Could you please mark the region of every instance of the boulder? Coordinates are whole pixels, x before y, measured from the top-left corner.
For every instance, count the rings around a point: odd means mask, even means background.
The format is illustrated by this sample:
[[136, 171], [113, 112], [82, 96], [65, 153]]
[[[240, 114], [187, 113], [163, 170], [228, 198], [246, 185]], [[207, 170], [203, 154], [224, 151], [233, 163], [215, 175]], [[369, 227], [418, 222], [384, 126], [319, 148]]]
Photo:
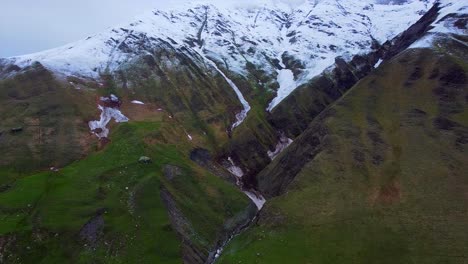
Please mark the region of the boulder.
[[168, 165], [170, 164], [166, 165], [165, 164], [163, 171], [165, 177], [170, 181], [177, 177], [183, 175], [183, 171], [182, 168], [179, 167], [174, 165]]
[[12, 128], [10, 129], [11, 133], [17, 133], [23, 131], [23, 127], [14, 127], [16, 128]]
[[143, 164], [148, 164], [152, 162], [151, 158], [150, 158], [146, 156], [142, 156], [139, 158], [139, 162]]

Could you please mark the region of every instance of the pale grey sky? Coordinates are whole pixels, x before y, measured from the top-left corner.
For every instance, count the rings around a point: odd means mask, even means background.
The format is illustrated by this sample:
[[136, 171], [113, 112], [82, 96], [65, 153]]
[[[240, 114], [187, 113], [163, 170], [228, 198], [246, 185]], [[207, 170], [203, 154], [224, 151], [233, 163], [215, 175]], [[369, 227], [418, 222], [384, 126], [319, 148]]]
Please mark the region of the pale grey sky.
[[156, 0], [0, 0], [2, 11], [0, 17], [0, 57], [5, 57], [29, 53], [51, 48], [84, 38], [89, 35], [97, 33], [107, 28], [128, 20], [148, 9], [155, 7], [167, 7], [169, 2], [173, 5], [186, 0], [170, 0], [166, 1]]
[[[130, 20], [137, 15], [149, 9], [156, 8], [166, 8], [183, 3], [190, 0], [0, 0], [1, 11], [0, 20], [0, 57], [6, 57], [31, 53], [55, 47], [79, 40], [113, 26]], [[203, 0], [215, 4], [250, 3], [257, 0]], [[275, 0], [296, 4], [305, 0]]]

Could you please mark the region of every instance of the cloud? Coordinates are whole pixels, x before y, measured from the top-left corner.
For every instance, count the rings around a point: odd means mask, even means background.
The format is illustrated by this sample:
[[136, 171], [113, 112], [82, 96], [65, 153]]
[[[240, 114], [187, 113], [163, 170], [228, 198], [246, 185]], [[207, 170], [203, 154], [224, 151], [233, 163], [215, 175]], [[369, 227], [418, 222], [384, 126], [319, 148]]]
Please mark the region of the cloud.
[[[0, 18], [0, 57], [6, 57], [35, 52], [63, 45], [86, 37], [131, 19], [141, 13], [151, 8], [167, 9], [181, 4], [193, 2], [188, 0], [97, 0], [2, 0], [2, 14]], [[270, 2], [281, 2], [293, 5], [298, 4], [306, 0], [203, 0], [206, 2], [226, 7], [235, 6], [242, 6]]]

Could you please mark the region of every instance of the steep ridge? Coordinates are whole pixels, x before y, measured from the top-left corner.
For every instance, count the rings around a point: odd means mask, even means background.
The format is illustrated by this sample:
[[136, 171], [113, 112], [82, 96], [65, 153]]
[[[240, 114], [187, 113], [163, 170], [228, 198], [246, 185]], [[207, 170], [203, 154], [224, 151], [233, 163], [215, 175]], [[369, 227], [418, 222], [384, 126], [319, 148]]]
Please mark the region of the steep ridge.
[[[322, 263], [442, 263], [464, 263], [468, 227], [463, 220], [467, 217], [466, 207], [468, 203], [466, 173], [468, 120], [466, 120], [468, 87], [466, 35], [467, 31], [456, 27], [465, 19], [466, 7], [442, 1], [430, 21], [423, 19], [407, 32], [418, 31], [426, 36], [422, 39], [425, 49], [407, 49], [381, 63], [377, 69], [359, 82], [340, 99], [318, 115], [292, 144], [258, 175], [258, 185], [263, 194], [270, 198], [255, 224], [250, 230], [234, 239], [219, 260], [220, 263], [254, 262], [265, 263], [300, 263], [311, 261]], [[400, 35], [401, 43], [395, 42], [389, 50], [394, 51], [411, 45], [407, 40], [410, 33]], [[428, 45], [424, 38], [437, 35]], [[422, 30], [422, 24], [430, 27]], [[442, 24], [444, 29], [437, 28]]]
[[[379, 55], [386, 60], [391, 59], [391, 55], [398, 54], [409, 47], [415, 47], [419, 42], [421, 38], [424, 43], [426, 43], [425, 39], [429, 36], [433, 35], [434, 26], [432, 25], [442, 23], [447, 17], [452, 16], [456, 17], [463, 14], [463, 10], [467, 8], [461, 4], [456, 5], [444, 3], [442, 3], [442, 7], [438, 3], [416, 23], [389, 44], [383, 46], [382, 50], [376, 52], [383, 55]], [[456, 54], [462, 59], [467, 56], [462, 54], [466, 47], [453, 38], [458, 36], [459, 31], [454, 24], [457, 22], [452, 20], [450, 24], [446, 24], [445, 34], [439, 36], [441, 40], [439, 44], [441, 49], [446, 51], [451, 50], [452, 54]], [[299, 128], [295, 131], [303, 132], [308, 126]], [[370, 55], [371, 60], [370, 64], [375, 63], [376, 58]], [[347, 88], [351, 88], [353, 82], [348, 84]], [[327, 87], [323, 82], [319, 82], [323, 87]], [[320, 90], [319, 86], [314, 88], [315, 91]], [[308, 123], [313, 120], [315, 116], [312, 116]], [[465, 29], [463, 34], [467, 34], [467, 30]], [[289, 125], [288, 127], [294, 128], [294, 125]], [[321, 110], [316, 112], [317, 113], [321, 113]], [[289, 118], [289, 120], [294, 120], [293, 118]], [[356, 83], [358, 79], [354, 79]], [[309, 96], [313, 98], [317, 96]], [[299, 95], [304, 97], [304, 94]], [[459, 12], [457, 13], [450, 13], [452, 12]], [[361, 69], [366, 67], [360, 67]], [[342, 87], [346, 87], [344, 84]], [[363, 75], [366, 73], [365, 70]], [[297, 171], [292, 173], [297, 173]]]
[[468, 227], [466, 223], [468, 201], [465, 194], [468, 188], [466, 173], [468, 121], [466, 117], [468, 88], [466, 63], [447, 53], [428, 50], [408, 50], [383, 65], [372, 74], [364, 79], [332, 107], [320, 114], [296, 140], [260, 174], [258, 179], [260, 190], [269, 196], [282, 195], [268, 201], [257, 222], [250, 230], [233, 240], [218, 263], [256, 262], [265, 263], [299, 263], [310, 261], [337, 263], [410, 263], [462, 263], [466, 261], [467, 235]]
[[235, 159], [236, 163], [246, 172], [246, 184], [256, 186], [257, 182], [255, 177], [271, 160], [268, 155], [276, 146], [284, 135], [293, 139], [301, 134], [307, 127], [310, 122], [328, 106], [340, 97], [362, 78], [368, 74], [384, 60], [387, 60], [407, 48], [431, 29], [431, 24], [438, 18], [440, 7], [437, 2], [422, 18], [397, 37], [382, 44], [374, 43], [370, 53], [356, 55], [349, 62], [341, 57], [336, 57], [334, 65], [305, 84], [300, 86], [293, 92], [269, 114], [264, 117], [267, 122], [251, 125], [247, 124], [245, 129], [253, 132], [238, 131], [238, 136], [234, 135], [232, 142], [227, 148], [228, 155]]

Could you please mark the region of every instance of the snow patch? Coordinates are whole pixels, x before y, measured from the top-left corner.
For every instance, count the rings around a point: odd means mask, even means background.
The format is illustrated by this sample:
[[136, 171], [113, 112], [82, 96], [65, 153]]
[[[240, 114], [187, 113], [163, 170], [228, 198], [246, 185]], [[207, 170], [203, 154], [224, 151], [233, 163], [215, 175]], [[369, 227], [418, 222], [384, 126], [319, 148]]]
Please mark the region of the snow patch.
[[274, 151], [268, 151], [267, 153], [270, 159], [273, 160], [286, 148], [291, 144], [293, 143], [293, 140], [283, 135], [280, 138], [279, 142], [278, 142]]
[[[90, 129], [96, 136], [100, 138], [104, 138], [108, 137], [109, 131], [107, 124], [113, 119], [118, 123], [124, 122], [128, 122], [130, 120], [126, 116], [121, 113], [121, 111], [113, 107], [109, 107], [98, 105], [98, 109], [101, 110], [100, 120], [90, 121], [88, 125]], [[101, 97], [100, 100], [104, 102], [108, 102], [111, 101], [116, 103], [120, 102], [119, 101], [118, 97], [112, 94], [110, 97]]]
[[144, 105], [144, 103], [140, 101], [136, 100], [132, 100], [131, 103], [135, 104]]
[[384, 60], [380, 59], [378, 61], [374, 66], [374, 68], [376, 68], [380, 66], [383, 61]]
[[231, 165], [227, 168], [229, 172], [230, 172], [234, 175], [239, 178], [242, 178], [244, 175], [244, 173], [240, 167], [236, 166], [234, 162], [231, 157], [228, 157], [228, 160], [230, 164]]
[[100, 97], [100, 100], [103, 102], [115, 102], [115, 103], [119, 102], [119, 98], [116, 95], [112, 94], [108, 97]]
[[281, 69], [283, 70], [278, 70], [277, 82], [278, 82], [280, 87], [279, 88], [277, 92], [277, 96], [271, 101], [266, 111], [270, 111], [275, 107], [283, 100], [293, 91], [297, 88], [297, 85], [294, 79], [294, 75], [292, 71], [288, 69]]
[[193, 140], [193, 137], [189, 134], [187, 134], [188, 139], [191, 141]]
[[257, 206], [258, 210], [261, 210], [266, 202], [266, 199], [261, 195], [257, 195], [256, 193], [248, 191], [243, 191], [255, 204]]
[[118, 102], [119, 101], [118, 97], [113, 94], [111, 94], [110, 97], [111, 101], [116, 102]]
[[418, 48], [427, 48], [432, 47], [432, 45], [434, 41], [434, 36], [432, 35], [427, 35], [418, 40], [409, 46], [409, 49]]

